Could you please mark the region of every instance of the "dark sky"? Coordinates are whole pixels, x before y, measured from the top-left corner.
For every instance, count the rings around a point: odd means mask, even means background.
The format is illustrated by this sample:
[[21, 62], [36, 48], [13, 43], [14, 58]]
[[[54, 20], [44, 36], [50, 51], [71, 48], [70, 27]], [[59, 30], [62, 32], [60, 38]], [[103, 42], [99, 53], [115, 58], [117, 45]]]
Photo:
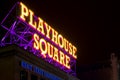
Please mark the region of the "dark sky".
[[[78, 51], [77, 53], [78, 55], [78, 64], [80, 65], [97, 63], [102, 62], [108, 59], [111, 52], [116, 52], [117, 54], [120, 50], [120, 41], [119, 36], [120, 32], [120, 28], [113, 23], [113, 10], [112, 1], [110, 0], [99, 0], [101, 1], [95, 0], [23, 0], [22, 2], [33, 11], [34, 11], [35, 15], [39, 16], [40, 17], [55, 29], [64, 36], [73, 44], [77, 47]], [[0, 21], [4, 17], [10, 8], [14, 5], [17, 0], [12, 1], [10, 0], [1, 0], [0, 3], [1, 7], [0, 8]]]

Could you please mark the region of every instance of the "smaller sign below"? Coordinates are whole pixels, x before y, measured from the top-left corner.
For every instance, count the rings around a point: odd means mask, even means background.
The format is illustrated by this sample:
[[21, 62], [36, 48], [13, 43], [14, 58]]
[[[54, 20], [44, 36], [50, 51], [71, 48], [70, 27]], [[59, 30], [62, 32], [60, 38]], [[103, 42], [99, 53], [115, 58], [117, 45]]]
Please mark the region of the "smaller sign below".
[[21, 67], [25, 68], [26, 69], [34, 72], [45, 77], [50, 79], [51, 80], [64, 80], [59, 77], [55, 75], [44, 70], [36, 66], [24, 61], [21, 61]]

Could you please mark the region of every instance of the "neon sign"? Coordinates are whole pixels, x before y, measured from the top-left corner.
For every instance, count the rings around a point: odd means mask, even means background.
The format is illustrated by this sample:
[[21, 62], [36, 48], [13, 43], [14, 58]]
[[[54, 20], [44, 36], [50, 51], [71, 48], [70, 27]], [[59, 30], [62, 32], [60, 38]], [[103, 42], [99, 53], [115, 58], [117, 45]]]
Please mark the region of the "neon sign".
[[33, 28], [40, 33], [50, 40], [55, 43], [55, 46], [56, 45], [61, 48], [65, 50], [63, 51], [66, 51], [68, 54], [66, 54], [62, 51], [57, 48], [52, 44], [39, 36], [40, 35], [36, 33], [33, 35], [34, 43], [33, 41], [33, 46], [35, 49], [40, 51], [41, 52], [40, 54], [44, 56], [42, 57], [46, 58], [46, 54], [47, 55], [51, 58], [64, 66], [69, 69], [70, 69], [70, 56], [69, 58], [68, 53], [70, 55], [74, 58], [76, 59], [77, 57], [76, 53], [77, 49], [74, 45], [73, 45], [65, 38], [55, 30], [49, 25], [39, 17], [36, 18], [33, 11], [29, 9], [21, 2], [20, 3], [21, 12], [20, 17], [21, 19], [26, 22]]
[[14, 44], [17, 45], [22, 48], [32, 53], [39, 58], [41, 58], [47, 62], [51, 64], [68, 73], [69, 74], [76, 76], [76, 62], [77, 56], [76, 51], [77, 53], [77, 48], [70, 42], [61, 34], [54, 29], [41, 18], [36, 16], [34, 13], [34, 12], [21, 2], [19, 2], [14, 5], [5, 17], [1, 23], [1, 26], [3, 27], [0, 27], [1, 28], [4, 28], [6, 32], [5, 33], [0, 41], [0, 46], [2, 47], [8, 45]]

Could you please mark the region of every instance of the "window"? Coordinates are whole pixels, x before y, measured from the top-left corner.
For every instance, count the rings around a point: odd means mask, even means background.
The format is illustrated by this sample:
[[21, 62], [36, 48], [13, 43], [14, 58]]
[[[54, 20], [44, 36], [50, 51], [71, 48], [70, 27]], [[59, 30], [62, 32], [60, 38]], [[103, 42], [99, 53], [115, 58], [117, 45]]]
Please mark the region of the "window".
[[37, 76], [36, 76], [32, 74], [31, 75], [31, 80], [38, 80]]
[[28, 73], [25, 71], [20, 71], [20, 80], [28, 80]]

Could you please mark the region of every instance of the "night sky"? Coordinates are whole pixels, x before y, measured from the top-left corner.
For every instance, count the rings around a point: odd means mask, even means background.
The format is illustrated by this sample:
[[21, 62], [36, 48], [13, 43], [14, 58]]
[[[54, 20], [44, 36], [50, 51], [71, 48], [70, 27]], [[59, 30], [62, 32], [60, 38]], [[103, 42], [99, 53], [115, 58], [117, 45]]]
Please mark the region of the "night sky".
[[[35, 15], [39, 16], [56, 30], [60, 33], [66, 38], [73, 44], [77, 47], [78, 51], [77, 53], [78, 55], [77, 65], [81, 66], [82, 65], [86, 65], [90, 64], [99, 63], [103, 62], [109, 59], [110, 55], [110, 53], [114, 52], [118, 54], [120, 51], [120, 38], [119, 40], [120, 34], [120, 30], [119, 26], [116, 25], [116, 23], [113, 23], [114, 17], [113, 18], [113, 13], [112, 0], [104, 1], [106, 0], [101, 1], [95, 0], [67, 0], [69, 1], [65, 0], [23, 0], [22, 2], [29, 8], [33, 11], [34, 11]], [[0, 3], [1, 7], [0, 8], [0, 22], [13, 5], [18, 1], [16, 0], [15, 0], [11, 2], [11, 0], [7, 1], [8, 0], [1, 0]]]

